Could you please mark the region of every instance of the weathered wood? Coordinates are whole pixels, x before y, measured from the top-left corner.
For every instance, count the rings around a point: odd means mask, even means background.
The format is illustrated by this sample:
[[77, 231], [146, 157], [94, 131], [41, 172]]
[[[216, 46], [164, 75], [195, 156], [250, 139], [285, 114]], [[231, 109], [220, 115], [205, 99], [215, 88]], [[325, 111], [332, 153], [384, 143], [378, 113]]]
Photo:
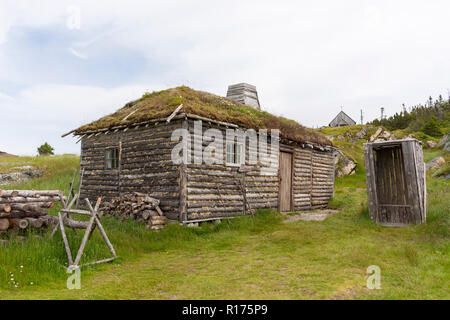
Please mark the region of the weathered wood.
[[181, 109], [182, 107], [183, 109], [183, 104], [180, 104], [167, 119], [166, 122], [169, 123], [170, 123], [170, 122], [177, 114]]
[[67, 237], [65, 231], [63, 219], [60, 213], [58, 213], [59, 225], [61, 232], [66, 252], [68, 258], [68, 262], [69, 266], [73, 265], [72, 255], [71, 252]]
[[39, 198], [33, 197], [22, 197], [18, 196], [20, 197], [0, 197], [0, 204], [10, 204], [15, 203], [13, 204], [22, 203], [35, 203], [46, 202], [44, 203], [51, 202], [60, 201], [60, 197], [58, 196], [40, 196]]
[[10, 225], [10, 223], [8, 219], [0, 219], [0, 231], [4, 231], [8, 230], [8, 229]]
[[398, 140], [394, 141], [365, 144], [366, 176], [370, 217], [378, 223], [384, 225], [392, 226], [396, 225], [401, 226], [426, 222], [423, 217], [426, 209], [424, 183], [423, 154], [418, 140]]
[[[93, 226], [94, 224], [97, 213], [94, 210], [91, 217], [89, 221], [84, 235], [81, 244], [74, 262], [73, 265], [78, 266], [82, 256]], [[89, 201], [89, 199], [85, 199], [85, 201], [89, 208], [91, 208], [92, 207]]]
[[7, 204], [0, 204], [0, 211], [3, 212], [7, 213], [11, 212], [11, 206]]
[[43, 221], [41, 219], [33, 218], [25, 218], [28, 222], [29, 226], [31, 226], [33, 228], [38, 229], [42, 228], [43, 224]]
[[39, 198], [44, 196], [51, 197], [59, 197], [59, 196], [61, 192], [58, 190], [0, 190], [0, 197], [25, 197]]
[[[149, 127], [145, 125], [137, 129], [130, 129], [126, 132], [112, 132], [107, 135], [98, 135], [82, 141], [82, 157], [81, 166], [85, 171], [86, 178], [81, 191], [82, 198], [103, 196], [108, 201], [125, 193], [136, 191], [142, 191], [161, 201], [160, 207], [164, 210], [165, 215], [181, 220], [190, 219], [189, 215], [196, 212], [188, 212], [187, 208], [200, 208], [197, 204], [202, 202], [210, 206], [217, 205], [218, 198], [216, 186], [219, 183], [225, 207], [234, 207], [236, 201], [245, 202], [244, 195], [236, 188], [230, 188], [240, 176], [238, 169], [220, 164], [209, 165], [203, 164], [189, 164], [185, 166], [185, 179], [179, 165], [173, 165], [170, 152], [178, 142], [169, 141], [173, 130], [187, 125], [193, 139], [198, 139], [199, 135], [194, 130], [194, 119], [185, 120], [175, 117], [178, 121], [172, 121], [168, 124], [160, 124]], [[316, 194], [316, 188], [333, 189], [333, 158], [330, 151], [319, 151], [317, 146], [305, 144], [301, 146], [295, 145], [281, 145], [282, 149], [293, 152], [292, 170], [291, 203], [292, 210], [296, 207], [295, 197], [296, 193], [303, 193], [304, 185], [315, 185], [309, 192]], [[258, 160], [254, 171], [246, 175], [246, 193], [248, 192], [247, 202], [256, 208], [277, 208], [279, 190], [278, 169], [271, 169], [272, 176], [260, 175], [260, 166], [268, 165]], [[104, 148], [119, 146], [119, 142], [123, 144], [119, 164], [119, 170], [106, 170], [104, 164]], [[225, 130], [224, 124], [209, 121], [203, 124], [203, 131], [213, 128]], [[246, 145], [246, 156], [257, 155], [257, 148]], [[209, 142], [203, 139], [202, 152]], [[134, 214], [145, 220], [138, 212]], [[194, 151], [193, 160], [198, 160]], [[310, 179], [304, 180], [305, 173]], [[186, 182], [186, 190], [184, 190], [184, 178]], [[322, 197], [332, 197], [327, 193]], [[308, 200], [312, 201], [311, 194]]]
[[42, 210], [39, 212], [28, 212], [12, 210], [13, 211], [7, 212], [9, 213], [4, 212], [0, 212], [0, 218], [7, 218], [22, 219], [28, 217], [34, 218], [38, 218], [47, 214], [47, 211], [43, 210]]
[[20, 229], [25, 229], [27, 228], [29, 224], [27, 220], [23, 219], [10, 218], [9, 221], [10, 226], [19, 228]]

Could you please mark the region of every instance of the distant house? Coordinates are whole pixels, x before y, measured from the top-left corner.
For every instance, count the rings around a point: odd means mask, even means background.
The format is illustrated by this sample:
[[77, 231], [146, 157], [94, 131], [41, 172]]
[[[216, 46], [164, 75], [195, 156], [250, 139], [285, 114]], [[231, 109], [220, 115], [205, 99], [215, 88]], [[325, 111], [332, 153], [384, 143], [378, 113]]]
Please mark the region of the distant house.
[[342, 111], [330, 122], [329, 126], [332, 127], [349, 126], [356, 125], [356, 122], [345, 113]]

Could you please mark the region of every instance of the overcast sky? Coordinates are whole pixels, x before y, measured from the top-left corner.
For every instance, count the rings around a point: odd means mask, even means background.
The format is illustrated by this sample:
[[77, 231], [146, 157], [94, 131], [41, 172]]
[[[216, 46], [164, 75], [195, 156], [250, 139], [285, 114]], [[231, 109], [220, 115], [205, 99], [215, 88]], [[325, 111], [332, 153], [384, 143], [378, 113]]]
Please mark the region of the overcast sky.
[[80, 153], [74, 138], [60, 138], [61, 134], [116, 110], [145, 92], [183, 85], [225, 96], [228, 84], [244, 82], [256, 85], [263, 109], [295, 120], [310, 127], [327, 125], [341, 108], [358, 122], [363, 108], [365, 121], [373, 120], [384, 106], [388, 116], [402, 109], [401, 104], [413, 105], [423, 102], [430, 96], [447, 95], [450, 88], [450, 0], [412, 1], [353, 0], [307, 1], [166, 1], [67, 1], [63, 0], [45, 1], [0, 0], [0, 150], [19, 155], [34, 155], [39, 145], [46, 141], [56, 148], [56, 153]]

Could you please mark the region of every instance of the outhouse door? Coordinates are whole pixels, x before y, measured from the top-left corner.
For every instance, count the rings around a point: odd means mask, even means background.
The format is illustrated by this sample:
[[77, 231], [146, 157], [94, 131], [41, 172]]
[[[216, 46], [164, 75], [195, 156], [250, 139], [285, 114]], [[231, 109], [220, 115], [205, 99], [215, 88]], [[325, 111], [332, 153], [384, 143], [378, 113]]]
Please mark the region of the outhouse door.
[[292, 211], [292, 154], [287, 152], [280, 152], [280, 186], [279, 190], [280, 212], [288, 212]]

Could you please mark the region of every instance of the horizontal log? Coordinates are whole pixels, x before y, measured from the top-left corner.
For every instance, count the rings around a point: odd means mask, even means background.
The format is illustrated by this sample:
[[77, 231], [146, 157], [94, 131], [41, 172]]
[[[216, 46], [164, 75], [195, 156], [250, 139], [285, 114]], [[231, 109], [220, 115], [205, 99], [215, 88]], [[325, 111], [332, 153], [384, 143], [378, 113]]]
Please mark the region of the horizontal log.
[[[20, 197], [8, 197], [6, 198], [0, 197], [0, 204], [22, 203], [27, 203], [46, 202], [55, 202], [60, 201], [60, 197], [46, 196], [42, 196], [38, 198], [32, 197], [22, 197], [18, 196]], [[66, 197], [63, 197], [64, 200], [66, 200]]]
[[10, 225], [9, 220], [5, 218], [4, 219], [0, 219], [0, 231], [4, 231], [8, 230], [8, 229]]
[[0, 212], [2, 212], [9, 213], [11, 210], [11, 206], [7, 204], [0, 204]]
[[42, 228], [43, 224], [44, 224], [42, 219], [34, 218], [26, 218], [24, 219], [28, 221], [30, 227], [37, 229], [38, 229]]
[[0, 190], [0, 197], [26, 197], [39, 198], [44, 196], [53, 197], [58, 197], [63, 194], [62, 193], [61, 191], [57, 190]]
[[16, 227], [20, 229], [26, 229], [28, 226], [28, 221], [24, 219], [10, 218], [9, 221], [10, 226], [12, 227]]
[[17, 204], [11, 204], [10, 206], [13, 211], [34, 212], [32, 213], [41, 213], [41, 207], [37, 205], [26, 203], [19, 203]]
[[28, 217], [39, 218], [37, 217], [45, 216], [47, 213], [47, 211], [43, 210], [40, 211], [42, 212], [30, 212], [16, 211], [12, 210], [12, 211], [7, 213], [3, 212], [0, 212], [0, 218], [9, 218], [22, 219]]

